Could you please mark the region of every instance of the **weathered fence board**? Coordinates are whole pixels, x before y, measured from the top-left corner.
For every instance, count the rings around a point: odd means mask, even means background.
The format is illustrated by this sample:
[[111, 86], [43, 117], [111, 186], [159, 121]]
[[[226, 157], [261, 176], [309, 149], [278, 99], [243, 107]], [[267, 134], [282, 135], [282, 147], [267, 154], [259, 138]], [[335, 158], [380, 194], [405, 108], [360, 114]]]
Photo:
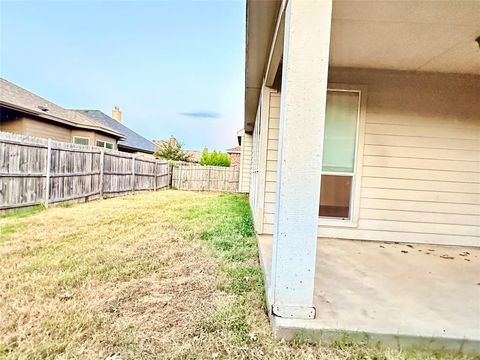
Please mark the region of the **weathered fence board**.
[[210, 166], [191, 166], [179, 165], [173, 168], [172, 181], [172, 186], [178, 189], [185, 190], [217, 191], [234, 192], [238, 192], [239, 182], [239, 171], [233, 168]]
[[55, 203], [72, 200], [83, 199], [87, 200], [105, 196], [110, 197], [139, 191], [156, 190], [168, 187], [169, 166], [167, 162], [153, 159], [148, 159], [130, 154], [96, 147], [60, 142], [20, 135], [0, 132], [0, 210], [42, 204]]

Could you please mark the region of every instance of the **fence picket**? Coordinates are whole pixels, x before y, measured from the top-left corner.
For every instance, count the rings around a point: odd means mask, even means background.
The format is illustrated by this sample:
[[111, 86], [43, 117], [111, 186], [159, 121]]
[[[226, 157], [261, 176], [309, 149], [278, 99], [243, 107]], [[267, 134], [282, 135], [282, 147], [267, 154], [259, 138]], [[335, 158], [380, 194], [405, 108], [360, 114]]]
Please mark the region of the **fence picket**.
[[51, 169], [51, 139], [48, 139], [47, 149], [46, 160], [46, 166], [45, 195], [45, 199], [44, 204], [45, 202], [45, 207], [48, 207], [50, 195], [50, 189]]
[[135, 189], [135, 156], [132, 156], [132, 166], [131, 164], [132, 170], [132, 177], [131, 181], [132, 187], [132, 193], [134, 193]]
[[104, 194], [103, 195], [104, 189], [104, 165], [105, 153], [103, 149], [101, 149], [99, 163], [100, 170], [99, 177], [99, 189], [100, 197], [103, 198]]

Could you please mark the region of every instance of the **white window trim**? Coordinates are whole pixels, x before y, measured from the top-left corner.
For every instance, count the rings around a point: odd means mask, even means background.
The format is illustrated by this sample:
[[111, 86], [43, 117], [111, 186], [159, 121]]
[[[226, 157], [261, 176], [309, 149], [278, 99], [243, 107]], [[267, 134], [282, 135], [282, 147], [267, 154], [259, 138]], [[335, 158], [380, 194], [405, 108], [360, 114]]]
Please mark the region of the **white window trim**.
[[[350, 216], [348, 219], [327, 217], [318, 217], [318, 222], [319, 226], [338, 227], [357, 227], [359, 218], [361, 184], [363, 164], [363, 156], [365, 132], [367, 93], [367, 87], [363, 85], [340, 84], [332, 83], [333, 84], [328, 84], [327, 91], [334, 91], [355, 92], [359, 93], [360, 99], [359, 98], [357, 128], [355, 154], [354, 173], [344, 173], [344, 176], [352, 176], [352, 187], [350, 199]], [[340, 176], [343, 174], [322, 171], [322, 175], [335, 175]]]
[[83, 139], [88, 140], [88, 142], [87, 146], [91, 145], [90, 144], [90, 139], [89, 137], [79, 136], [74, 135], [72, 138], [72, 142], [78, 145], [85, 145], [83, 144], [79, 144], [75, 143], [75, 139], [77, 138], [79, 139]]
[[[109, 144], [113, 147], [110, 149], [114, 149], [114, 144], [111, 142], [100, 139], [96, 139], [95, 144], [98, 147], [100, 147], [108, 149], [107, 146], [107, 144]], [[101, 146], [97, 144], [99, 142], [103, 142], [103, 146]]]

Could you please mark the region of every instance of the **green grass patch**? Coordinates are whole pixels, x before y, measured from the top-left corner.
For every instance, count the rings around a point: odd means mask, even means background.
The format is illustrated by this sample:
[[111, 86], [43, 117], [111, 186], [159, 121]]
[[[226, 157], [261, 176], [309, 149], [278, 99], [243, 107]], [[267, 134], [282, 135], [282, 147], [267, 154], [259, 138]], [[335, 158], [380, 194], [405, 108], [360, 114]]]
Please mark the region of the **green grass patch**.
[[253, 292], [258, 295], [263, 293], [264, 289], [263, 279], [262, 272], [259, 266], [255, 265], [251, 266], [244, 266], [239, 265], [235, 266], [231, 266], [224, 270], [226, 272], [228, 280], [226, 284], [223, 288], [223, 290], [229, 293], [237, 295], [242, 295], [251, 292]]
[[19, 219], [34, 215], [46, 209], [43, 205], [36, 205], [38, 206], [33, 206], [25, 208], [16, 209], [10, 210], [8, 210], [4, 212], [0, 212], [0, 219]]

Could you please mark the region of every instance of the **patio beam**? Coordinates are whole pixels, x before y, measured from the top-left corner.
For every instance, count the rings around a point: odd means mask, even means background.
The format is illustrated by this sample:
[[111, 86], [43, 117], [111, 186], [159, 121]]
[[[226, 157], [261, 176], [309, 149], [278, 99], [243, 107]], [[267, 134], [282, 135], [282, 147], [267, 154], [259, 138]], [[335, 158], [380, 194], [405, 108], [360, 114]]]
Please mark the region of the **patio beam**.
[[285, 14], [286, 0], [283, 0], [280, 7], [279, 16], [278, 16], [271, 48], [266, 70], [265, 82], [264, 85], [270, 87], [273, 85], [282, 57], [285, 31], [284, 29], [285, 23]]
[[316, 257], [317, 234], [324, 128], [328, 73], [332, 4], [332, 0], [314, 0], [308, 1], [290, 0], [287, 5], [285, 15], [285, 29], [283, 51], [282, 86], [281, 93], [279, 154], [277, 174], [275, 220], [272, 259], [272, 279], [271, 298], [273, 302], [272, 313], [278, 317], [305, 319], [313, 319], [315, 315], [313, 299]]

